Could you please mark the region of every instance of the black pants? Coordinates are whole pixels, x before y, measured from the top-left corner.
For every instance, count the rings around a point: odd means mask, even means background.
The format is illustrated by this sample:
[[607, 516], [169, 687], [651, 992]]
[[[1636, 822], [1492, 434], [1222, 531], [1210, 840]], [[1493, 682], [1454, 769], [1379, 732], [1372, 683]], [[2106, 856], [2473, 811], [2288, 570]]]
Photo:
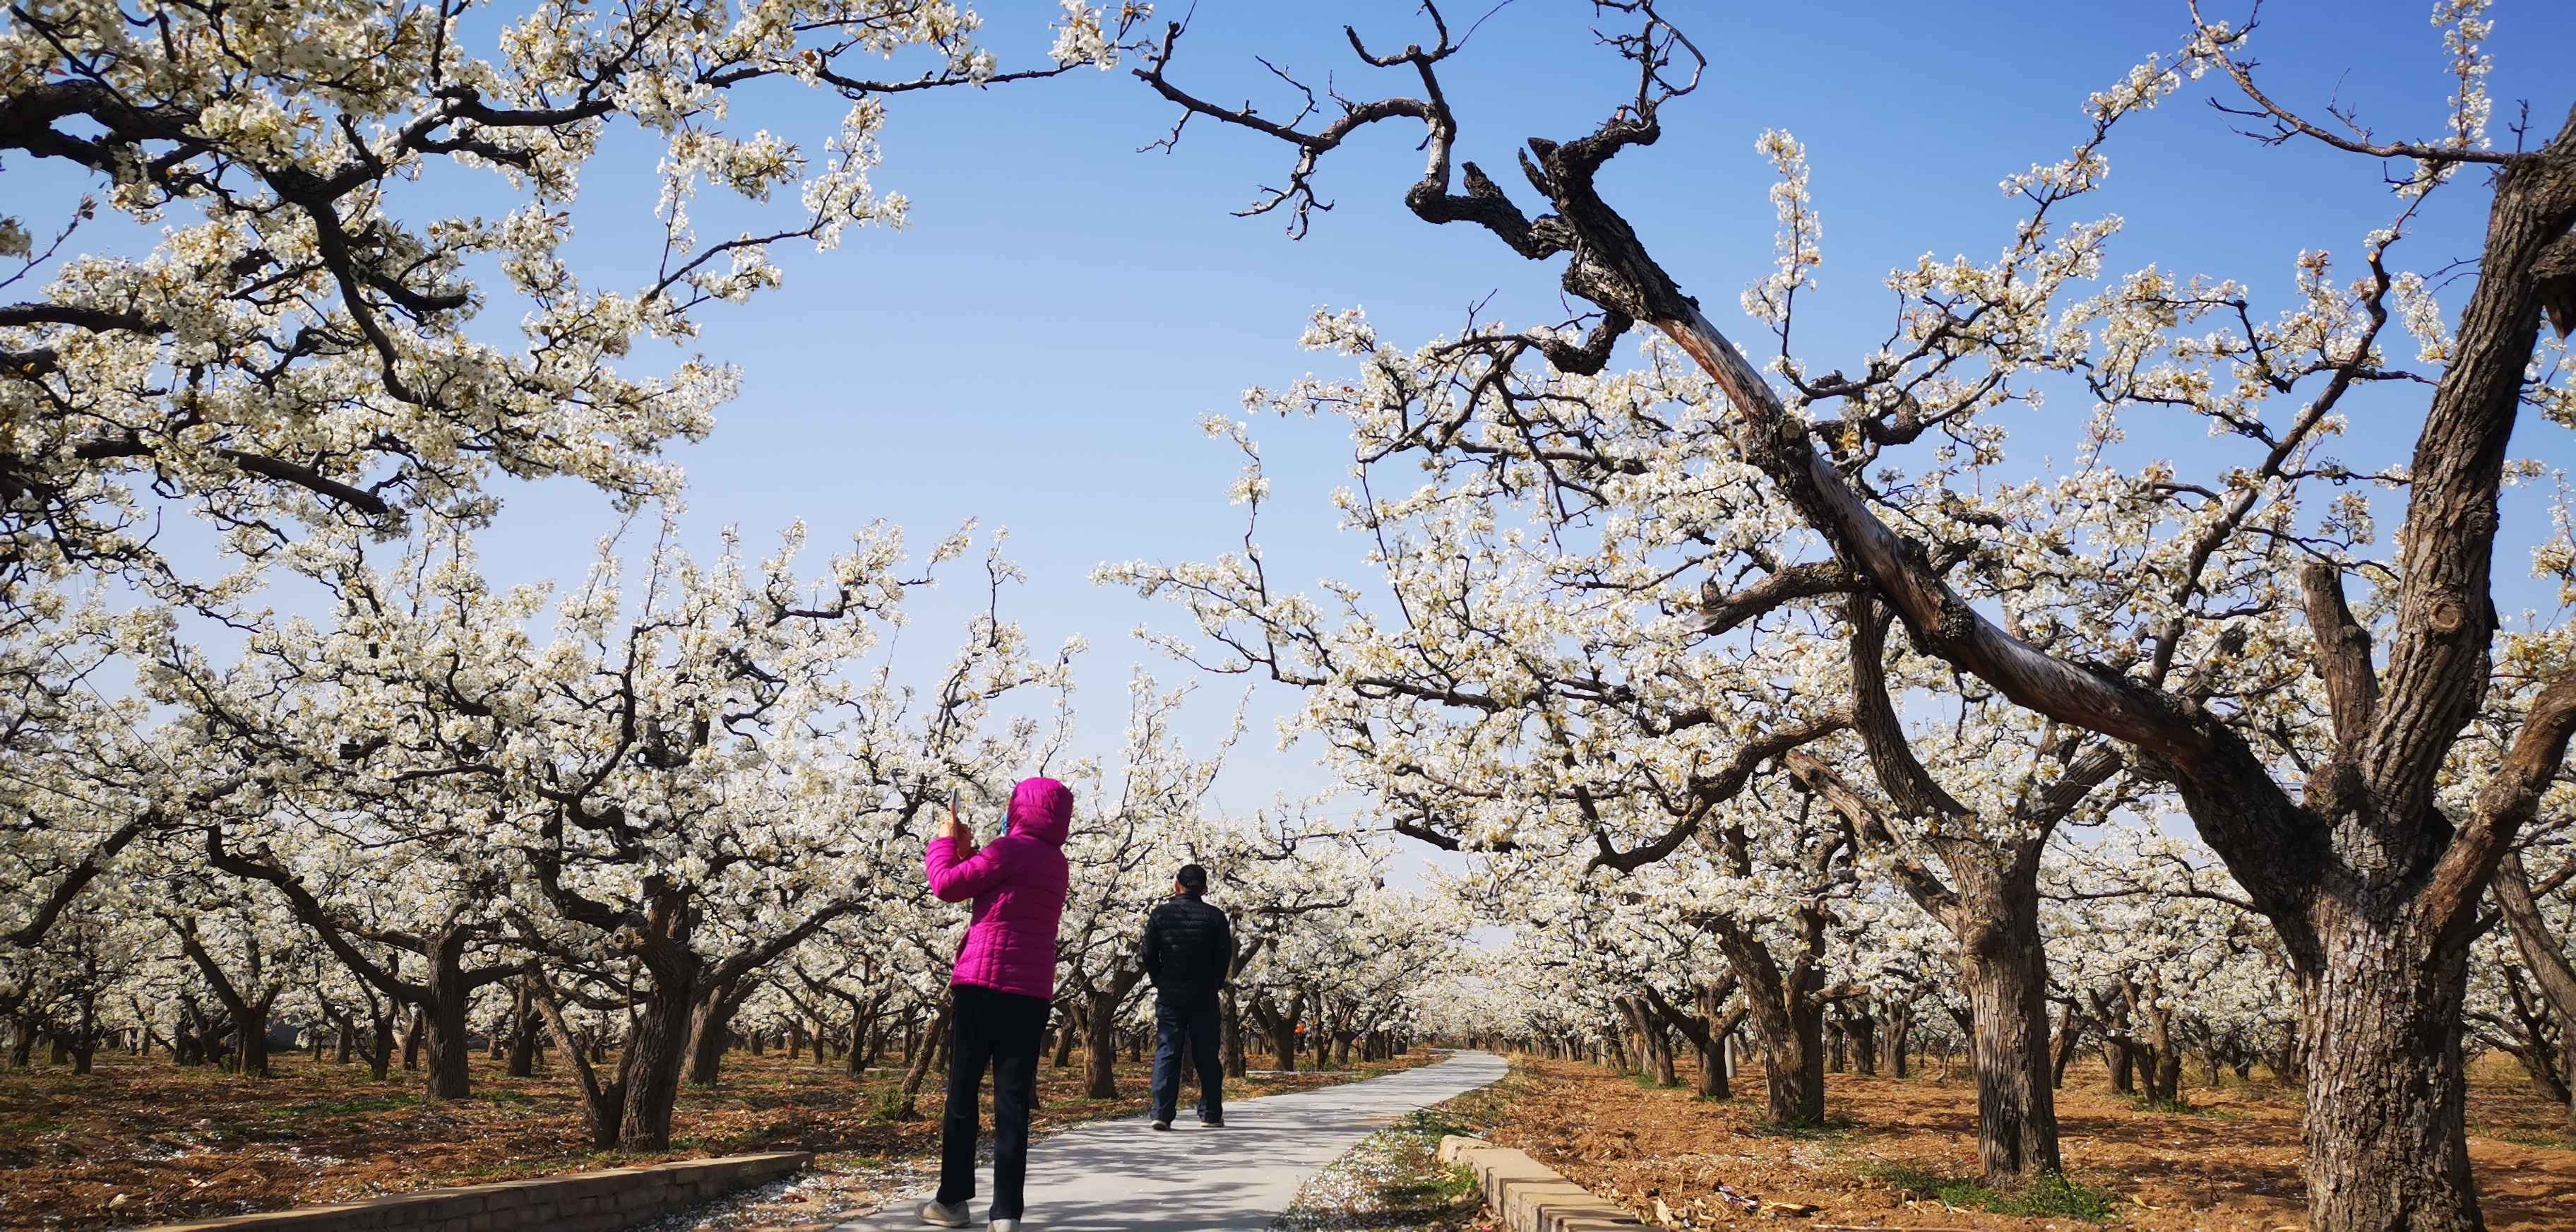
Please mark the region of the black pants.
[[1221, 1122], [1223, 1072], [1219, 1047], [1220, 1015], [1215, 1009], [1195, 1010], [1157, 1002], [1157, 1052], [1151, 1080], [1151, 1119], [1167, 1123], [1175, 1118], [1181, 1075], [1181, 1053], [1185, 1038], [1193, 1057], [1201, 1096], [1195, 1111], [1202, 1122]]
[[986, 1065], [994, 1069], [995, 1188], [987, 1219], [1021, 1218], [1023, 1211], [1029, 1121], [1044, 1030], [1051, 1004], [1045, 999], [963, 984], [953, 986], [950, 1061], [942, 1135], [941, 1181], [935, 1200], [953, 1207], [974, 1197], [980, 1094]]

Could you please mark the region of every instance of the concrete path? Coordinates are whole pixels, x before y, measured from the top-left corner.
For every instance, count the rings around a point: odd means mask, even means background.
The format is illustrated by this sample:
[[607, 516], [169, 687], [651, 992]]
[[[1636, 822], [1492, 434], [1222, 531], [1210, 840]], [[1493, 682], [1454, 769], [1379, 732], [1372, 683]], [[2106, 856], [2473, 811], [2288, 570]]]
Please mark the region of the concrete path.
[[[1507, 1074], [1507, 1063], [1492, 1054], [1464, 1053], [1448, 1060], [1372, 1080], [1298, 1093], [1228, 1102], [1224, 1129], [1199, 1129], [1185, 1108], [1171, 1133], [1152, 1132], [1140, 1118], [1078, 1125], [1032, 1142], [1023, 1227], [1031, 1232], [1259, 1232], [1270, 1227], [1307, 1179], [1373, 1132], [1405, 1114], [1492, 1083]], [[904, 1196], [875, 1215], [837, 1226], [833, 1232], [904, 1232], [924, 1228], [914, 1213], [929, 1190]], [[980, 1173], [970, 1228], [982, 1228], [991, 1184], [989, 1164]]]

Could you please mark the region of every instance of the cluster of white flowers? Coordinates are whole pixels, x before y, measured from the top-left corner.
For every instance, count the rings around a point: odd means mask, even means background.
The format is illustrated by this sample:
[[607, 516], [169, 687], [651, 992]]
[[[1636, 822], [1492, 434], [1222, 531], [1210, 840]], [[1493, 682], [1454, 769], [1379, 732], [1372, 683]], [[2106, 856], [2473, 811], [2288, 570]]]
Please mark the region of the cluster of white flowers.
[[[619, 6], [533, 0], [493, 21], [464, 0], [127, 9], [106, 0], [70, 0], [15, 9], [0, 30], [0, 91], [15, 116], [0, 151], [68, 161], [91, 175], [94, 190], [42, 201], [15, 194], [0, 228], [1, 285], [26, 299], [0, 305], [0, 606], [24, 605], [48, 580], [115, 572], [169, 597], [220, 609], [239, 599], [239, 579], [204, 582], [160, 555], [149, 529], [160, 506], [210, 519], [245, 568], [277, 553], [304, 525], [394, 529], [419, 510], [462, 519], [488, 513], [490, 477], [574, 476], [631, 505], [677, 488], [663, 444], [702, 436], [736, 385], [731, 369], [682, 354], [658, 377], [621, 370], [641, 342], [693, 338], [701, 304], [741, 300], [780, 280], [770, 250], [793, 240], [830, 248], [850, 225], [899, 225], [906, 202], [870, 185], [887, 94], [941, 85], [977, 86], [1116, 63], [1144, 7], [1067, 4], [1050, 64], [1006, 73], [974, 40], [980, 19], [947, 0], [658, 0]], [[586, 288], [565, 255], [581, 175], [622, 125], [660, 145], [660, 251], [644, 284], [625, 291]], [[821, 151], [728, 120], [731, 96], [773, 81], [841, 95], [849, 111]], [[500, 214], [414, 215], [402, 182], [463, 174], [492, 176], [516, 204]], [[701, 240], [687, 208], [702, 189], [736, 196], [763, 222], [730, 238]], [[101, 205], [160, 231], [150, 250], [130, 257], [83, 251]], [[477, 318], [502, 305], [519, 308], [515, 347]]]

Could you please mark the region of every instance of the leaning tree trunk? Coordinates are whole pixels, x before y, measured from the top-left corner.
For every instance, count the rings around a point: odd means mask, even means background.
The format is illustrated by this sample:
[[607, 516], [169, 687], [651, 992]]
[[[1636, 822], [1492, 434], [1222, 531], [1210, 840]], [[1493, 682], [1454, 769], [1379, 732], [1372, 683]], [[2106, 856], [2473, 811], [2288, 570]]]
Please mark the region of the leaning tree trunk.
[[[2555, 1067], [2562, 1093], [2568, 1094], [2565, 1124], [2565, 1136], [2576, 1141], [2576, 964], [2571, 964], [2533, 897], [2528, 875], [2518, 855], [2509, 852], [2500, 864], [2493, 886], [2495, 899], [2502, 908], [2524, 962], [2558, 1031], [2559, 1056]], [[2546, 1042], [2535, 1038], [2535, 1046], [2546, 1047]]]
[[645, 962], [652, 974], [652, 986], [628, 1040], [620, 1068], [626, 1090], [619, 1131], [619, 1144], [629, 1150], [668, 1150], [671, 1122], [687, 1048], [687, 1034], [702, 960], [681, 941], [654, 938], [644, 949]]
[[1085, 1030], [1086, 1056], [1086, 1096], [1095, 1099], [1114, 1099], [1118, 1097], [1115, 1075], [1118, 1011], [1143, 976], [1142, 969], [1119, 971], [1105, 987], [1095, 989], [1088, 999]]
[[919, 1120], [918, 1095], [926, 1080], [934, 1057], [940, 1049], [936, 1046], [946, 1039], [952, 1023], [953, 1002], [943, 998], [934, 1020], [925, 1031], [915, 1048], [899, 1091], [899, 1104], [894, 1117], [901, 1122]]
[[1643, 1067], [1658, 1087], [1669, 1088], [1679, 1086], [1679, 1081], [1668, 1036], [1662, 1024], [1640, 996], [1626, 995], [1616, 999], [1642, 1054]]
[[[1768, 1118], [1783, 1125], [1813, 1125], [1824, 1120], [1825, 1085], [1822, 1007], [1815, 998], [1821, 987], [1821, 971], [1813, 962], [1803, 962], [1784, 974], [1760, 939], [1741, 926], [1722, 917], [1713, 923], [1722, 949], [1734, 971], [1762, 1050]], [[1821, 952], [1823, 936], [1820, 920], [1809, 920], [1810, 948]]]
[[730, 1019], [738, 1006], [732, 985], [703, 989], [692, 1010], [687, 1083], [692, 1086], [711, 1087], [717, 1085], [723, 1058], [731, 1042]]
[[593, 1149], [605, 1150], [617, 1146], [626, 1088], [623, 1073], [614, 1083], [602, 1084], [582, 1040], [574, 1033], [542, 971], [531, 971], [526, 988], [536, 1009], [554, 1036], [566, 1067], [572, 1071], [591, 1133]]

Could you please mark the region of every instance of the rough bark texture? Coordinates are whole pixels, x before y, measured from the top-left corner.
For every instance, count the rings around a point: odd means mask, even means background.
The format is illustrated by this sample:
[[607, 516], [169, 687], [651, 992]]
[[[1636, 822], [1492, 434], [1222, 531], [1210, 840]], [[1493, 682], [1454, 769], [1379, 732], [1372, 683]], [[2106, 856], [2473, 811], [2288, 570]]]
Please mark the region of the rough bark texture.
[[[1768, 1118], [1783, 1125], [1813, 1125], [1824, 1118], [1823, 1010], [1817, 996], [1822, 987], [1821, 969], [1806, 956], [1784, 972], [1755, 935], [1731, 922], [1718, 922], [1713, 929], [1747, 1002], [1748, 1017], [1763, 1053]], [[1822, 914], [1810, 911], [1812, 950], [1822, 950]]]
[[620, 1080], [626, 1094], [617, 1141], [624, 1149], [659, 1151], [668, 1149], [672, 1114], [676, 1104], [690, 1018], [689, 985], [683, 982], [679, 987], [659, 986], [645, 999], [621, 1059]]
[[2050, 1016], [2046, 996], [2047, 966], [2039, 928], [2035, 854], [2001, 869], [1960, 861], [1951, 865], [1963, 915], [1977, 920], [1961, 939], [1960, 970], [1971, 999], [1979, 1103], [1979, 1154], [1986, 1176], [1995, 1179], [2062, 1172], [2050, 1061]]

